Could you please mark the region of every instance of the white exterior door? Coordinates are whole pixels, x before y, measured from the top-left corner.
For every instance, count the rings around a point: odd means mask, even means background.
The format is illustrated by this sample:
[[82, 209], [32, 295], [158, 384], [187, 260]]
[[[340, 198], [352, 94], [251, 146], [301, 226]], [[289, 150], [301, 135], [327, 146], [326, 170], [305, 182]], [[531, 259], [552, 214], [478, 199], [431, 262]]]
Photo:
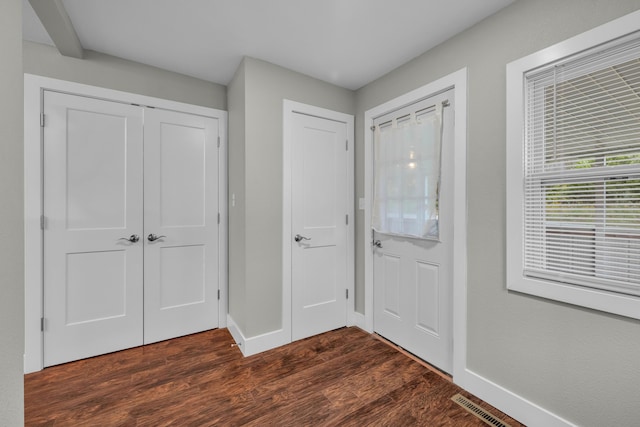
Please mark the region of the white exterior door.
[[44, 128], [44, 316], [44, 367], [140, 345], [143, 340], [143, 282], [142, 199], [143, 111], [138, 107], [46, 91], [44, 97], [47, 124]]
[[214, 328], [218, 326], [219, 239], [218, 222], [218, 119], [95, 99], [81, 96], [45, 91], [44, 100], [45, 123], [43, 140], [44, 212], [44, 367]]
[[[453, 185], [454, 169], [453, 156], [454, 104], [453, 89], [376, 119], [373, 124], [380, 125], [396, 119], [399, 123], [414, 114], [418, 120], [421, 115], [435, 114], [435, 105], [444, 102], [450, 105], [442, 110], [442, 146], [441, 177], [439, 191], [439, 240], [425, 240], [373, 232], [374, 268], [374, 331], [442, 370], [451, 373], [453, 362], [452, 309], [453, 243]], [[411, 220], [411, 214], [407, 213], [401, 220]]]
[[144, 174], [144, 233], [145, 257], [144, 340], [145, 344], [218, 327], [218, 134], [218, 119], [149, 108], [145, 113]]
[[292, 246], [292, 339], [296, 340], [345, 326], [347, 317], [347, 225], [348, 201], [347, 128], [347, 123], [293, 112], [291, 124], [292, 149], [292, 194], [291, 233], [293, 237]]

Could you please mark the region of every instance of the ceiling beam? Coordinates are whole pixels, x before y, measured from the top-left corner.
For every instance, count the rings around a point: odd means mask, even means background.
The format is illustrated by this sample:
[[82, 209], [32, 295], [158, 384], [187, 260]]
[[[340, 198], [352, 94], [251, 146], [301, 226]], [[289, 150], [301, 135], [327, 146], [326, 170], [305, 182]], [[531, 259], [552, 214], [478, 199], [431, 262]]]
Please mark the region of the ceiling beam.
[[69, 17], [61, 0], [28, 0], [58, 50], [62, 55], [82, 59], [84, 54], [84, 50], [80, 42]]

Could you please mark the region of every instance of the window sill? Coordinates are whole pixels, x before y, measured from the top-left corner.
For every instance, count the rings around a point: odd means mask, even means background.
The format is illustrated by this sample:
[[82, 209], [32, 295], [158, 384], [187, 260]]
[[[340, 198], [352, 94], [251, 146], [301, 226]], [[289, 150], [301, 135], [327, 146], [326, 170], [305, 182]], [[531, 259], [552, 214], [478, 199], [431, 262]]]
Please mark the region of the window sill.
[[537, 279], [523, 277], [519, 277], [508, 280], [508, 290], [566, 303], [622, 316], [640, 320], [640, 297], [633, 296], [610, 292], [573, 285]]

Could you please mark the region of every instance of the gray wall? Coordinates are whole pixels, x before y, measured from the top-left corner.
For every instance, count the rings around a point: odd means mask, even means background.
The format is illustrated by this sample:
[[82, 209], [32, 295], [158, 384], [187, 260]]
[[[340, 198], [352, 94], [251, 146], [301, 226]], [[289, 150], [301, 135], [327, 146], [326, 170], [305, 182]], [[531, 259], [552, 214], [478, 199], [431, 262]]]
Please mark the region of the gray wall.
[[0, 4], [0, 50], [2, 57], [0, 64], [0, 274], [0, 426], [21, 426], [23, 422], [23, 367], [24, 327], [23, 214], [23, 91], [22, 56], [22, 2], [18, 0], [3, 0]]
[[[280, 329], [282, 325], [282, 291], [283, 287], [282, 260], [283, 142], [283, 100], [288, 99], [353, 115], [355, 108], [353, 92], [257, 59], [244, 58], [245, 108], [244, 115], [245, 125], [243, 166], [245, 170], [243, 181], [230, 169], [229, 195], [236, 194], [236, 210], [230, 206], [230, 216], [234, 216], [241, 207], [244, 211], [244, 256], [239, 259], [230, 259], [231, 266], [244, 262], [244, 283], [239, 282], [241, 275], [230, 275], [231, 307], [235, 306], [233, 299], [237, 287], [244, 287], [244, 319], [234, 319], [237, 323], [244, 322], [243, 335], [250, 337]], [[230, 229], [229, 242], [235, 241], [234, 229]], [[239, 142], [231, 136], [235, 144]], [[239, 254], [229, 255], [234, 258]]]
[[228, 152], [229, 196], [228, 206], [229, 212], [229, 284], [229, 313], [243, 333], [246, 329], [246, 312], [245, 261], [246, 241], [245, 224], [246, 226], [245, 186], [245, 62], [243, 59], [227, 89], [227, 101], [229, 117], [229, 148]]
[[208, 107], [226, 110], [226, 87], [221, 85], [135, 62], [88, 50], [85, 51], [85, 57], [81, 59], [62, 56], [54, 47], [26, 41], [23, 44], [23, 72], [64, 80], [181, 102]]
[[[640, 322], [506, 291], [505, 272], [505, 125], [505, 65], [510, 62], [640, 8], [639, 0], [521, 0], [463, 33], [357, 91], [357, 197], [363, 197], [363, 115], [366, 110], [464, 67], [468, 67], [468, 342], [467, 364], [471, 370], [578, 425], [591, 426], [619, 425], [630, 426], [640, 423]], [[363, 217], [358, 216], [358, 242], [362, 250]], [[356, 291], [363, 293], [362, 271], [360, 266]]]

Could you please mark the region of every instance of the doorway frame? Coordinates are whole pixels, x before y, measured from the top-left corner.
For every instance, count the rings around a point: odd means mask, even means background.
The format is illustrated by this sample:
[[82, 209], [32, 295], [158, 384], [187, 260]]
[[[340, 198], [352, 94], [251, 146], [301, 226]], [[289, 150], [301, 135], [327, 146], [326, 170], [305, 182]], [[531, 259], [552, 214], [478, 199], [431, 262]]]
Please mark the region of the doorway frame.
[[284, 336], [288, 337], [288, 342], [292, 342], [292, 259], [292, 187], [292, 159], [293, 137], [291, 130], [294, 112], [320, 118], [332, 120], [346, 124], [348, 144], [347, 155], [347, 212], [349, 219], [347, 226], [347, 284], [348, 293], [346, 326], [354, 325], [355, 303], [355, 254], [355, 229], [354, 200], [355, 196], [354, 181], [354, 136], [354, 116], [344, 113], [284, 99], [283, 104], [283, 242], [283, 296], [282, 330]]
[[455, 109], [454, 140], [454, 193], [453, 290], [452, 294], [453, 346], [452, 376], [455, 383], [461, 385], [465, 380], [466, 365], [467, 277], [467, 198], [466, 194], [467, 140], [467, 69], [464, 68], [386, 102], [366, 111], [364, 115], [364, 191], [364, 256], [365, 314], [359, 318], [365, 322], [359, 326], [370, 333], [374, 333], [373, 309], [374, 305], [372, 236], [371, 231], [371, 220], [373, 197], [373, 133], [371, 129], [374, 119], [448, 89], [454, 89]]
[[226, 111], [94, 86], [25, 73], [24, 78], [24, 201], [25, 287], [25, 330], [24, 373], [39, 371], [43, 369], [43, 333], [41, 326], [44, 305], [43, 290], [44, 283], [43, 272], [43, 230], [41, 226], [41, 217], [43, 213], [43, 128], [41, 124], [43, 109], [43, 92], [47, 90], [100, 99], [107, 101], [151, 107], [214, 118], [219, 120], [219, 131], [220, 143], [218, 165], [218, 206], [220, 214], [218, 251], [219, 255], [218, 259], [219, 271], [218, 276], [220, 296], [218, 306], [218, 328], [227, 327], [228, 296], [228, 255], [227, 250], [228, 230], [227, 181], [227, 123], [228, 115]]

